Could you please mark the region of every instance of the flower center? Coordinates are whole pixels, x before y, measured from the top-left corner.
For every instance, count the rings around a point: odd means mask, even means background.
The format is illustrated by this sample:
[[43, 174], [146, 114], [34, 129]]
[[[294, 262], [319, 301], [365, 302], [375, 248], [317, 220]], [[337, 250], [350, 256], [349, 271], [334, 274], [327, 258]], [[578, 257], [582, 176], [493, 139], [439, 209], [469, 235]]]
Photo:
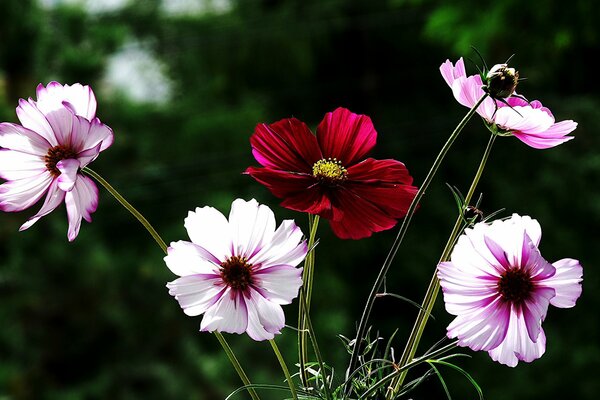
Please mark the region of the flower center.
[[525, 300], [529, 299], [531, 293], [533, 289], [533, 285], [529, 273], [520, 268], [513, 268], [506, 271], [502, 274], [499, 282], [498, 283], [498, 291], [502, 296], [504, 301], [513, 303], [514, 304], [522, 304]]
[[226, 285], [237, 290], [245, 290], [249, 285], [253, 284], [252, 265], [248, 263], [246, 257], [233, 256], [225, 260], [221, 265], [221, 277]]
[[314, 177], [318, 179], [322, 182], [329, 184], [334, 184], [344, 180], [347, 178], [347, 170], [342, 166], [341, 162], [335, 158], [330, 158], [326, 159], [322, 159], [318, 161], [313, 165], [312, 169]]
[[46, 167], [53, 177], [57, 177], [61, 174], [60, 170], [55, 165], [60, 161], [66, 159], [76, 159], [76, 154], [70, 147], [62, 145], [58, 145], [50, 148], [44, 158]]

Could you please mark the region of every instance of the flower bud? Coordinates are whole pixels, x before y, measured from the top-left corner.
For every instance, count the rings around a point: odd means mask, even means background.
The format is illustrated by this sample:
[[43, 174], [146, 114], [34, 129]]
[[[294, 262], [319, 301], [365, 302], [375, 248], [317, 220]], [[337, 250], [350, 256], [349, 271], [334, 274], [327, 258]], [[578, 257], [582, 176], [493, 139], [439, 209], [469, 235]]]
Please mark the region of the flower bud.
[[495, 64], [489, 71], [485, 77], [486, 84], [483, 89], [493, 98], [498, 99], [502, 98], [502, 99], [510, 97], [515, 91], [519, 78], [519, 73], [513, 68], [509, 68], [507, 64]]

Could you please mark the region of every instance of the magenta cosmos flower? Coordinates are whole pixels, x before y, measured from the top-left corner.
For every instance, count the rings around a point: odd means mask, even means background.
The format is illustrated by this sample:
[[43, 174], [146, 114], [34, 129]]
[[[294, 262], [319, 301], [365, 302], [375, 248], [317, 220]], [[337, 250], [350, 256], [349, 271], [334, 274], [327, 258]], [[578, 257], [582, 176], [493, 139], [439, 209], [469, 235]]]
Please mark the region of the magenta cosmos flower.
[[[506, 99], [507, 104], [494, 100], [488, 96], [476, 111], [485, 121], [488, 126], [496, 132], [503, 134], [511, 134], [532, 148], [542, 149], [554, 147], [574, 138], [567, 135], [577, 128], [577, 123], [571, 120], [556, 122], [550, 110], [536, 100], [528, 102], [518, 97], [512, 96]], [[440, 71], [446, 83], [450, 86], [457, 101], [464, 106], [472, 108], [484, 94], [482, 78], [478, 75], [466, 76], [464, 61], [460, 57], [455, 66], [448, 60], [440, 66]]]
[[37, 220], [51, 212], [64, 200], [67, 210], [69, 226], [68, 231], [68, 241], [74, 240], [78, 234], [82, 218], [91, 223], [91, 214], [96, 210], [98, 202], [98, 189], [90, 178], [80, 173], [81, 169], [95, 159], [99, 153], [109, 147], [113, 141], [112, 130], [95, 117], [96, 107], [96, 99], [90, 87], [77, 84], [70, 86], [52, 82], [45, 87], [40, 84], [37, 88], [37, 101], [20, 99], [16, 112], [21, 124], [0, 123], [0, 177], [7, 181], [0, 186], [0, 209], [9, 212], [16, 212], [29, 208], [45, 195], [45, 200], [39, 212], [22, 225], [20, 230], [25, 230], [34, 224]]
[[170, 270], [181, 277], [167, 284], [170, 294], [176, 298], [185, 314], [192, 316], [203, 314], [200, 331], [215, 331], [241, 334], [246, 331], [253, 340], [271, 340], [284, 326], [284, 315], [281, 305], [290, 304], [297, 295], [302, 282], [302, 268], [295, 268], [307, 255], [307, 245], [302, 233], [292, 220], [284, 220], [277, 229], [273, 212], [266, 205], [259, 205], [256, 200], [245, 201], [239, 198], [233, 202], [228, 220], [218, 211], [211, 207], [198, 208], [185, 219], [185, 227], [192, 242], [180, 241], [171, 243], [165, 261]]
[[319, 125], [315, 136], [304, 123], [294, 118], [285, 119], [269, 125], [259, 124], [250, 140], [254, 157], [263, 167], [249, 167], [246, 172], [269, 189], [276, 196], [284, 199], [281, 205], [286, 208], [318, 215], [329, 220], [333, 232], [339, 237], [345, 239], [359, 239], [393, 227], [399, 218], [403, 218], [418, 188], [411, 186], [413, 180], [404, 164], [393, 159], [379, 160], [364, 157], [375, 146], [377, 134], [369, 117], [355, 114], [344, 108], [327, 113]]
[[491, 225], [479, 222], [460, 237], [453, 251], [450, 262], [441, 262], [437, 268], [447, 312], [457, 316], [447, 328], [449, 338], [458, 338], [458, 344], [476, 350], [487, 351], [493, 360], [512, 367], [516, 366], [519, 360], [530, 362], [542, 356], [545, 351], [546, 337], [541, 326], [550, 304], [562, 308], [569, 308], [574, 306], [582, 291], [582, 268], [577, 260], [565, 258], [551, 264], [542, 257], [538, 249], [541, 236], [541, 228], [537, 221], [528, 217], [514, 214], [510, 219], [494, 221]]

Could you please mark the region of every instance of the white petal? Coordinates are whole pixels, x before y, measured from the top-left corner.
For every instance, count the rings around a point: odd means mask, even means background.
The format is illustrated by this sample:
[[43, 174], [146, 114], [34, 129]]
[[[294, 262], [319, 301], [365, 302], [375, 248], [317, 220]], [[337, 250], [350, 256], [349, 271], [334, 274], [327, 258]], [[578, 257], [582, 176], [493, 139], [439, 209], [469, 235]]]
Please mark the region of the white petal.
[[556, 296], [550, 300], [550, 304], [557, 307], [564, 308], [568, 308], [573, 307], [580, 296], [582, 292], [582, 285], [581, 285], [583, 273], [582, 267], [578, 260], [567, 258], [552, 263], [556, 270], [556, 274], [548, 279], [544, 280], [542, 284], [549, 286], [555, 290]]
[[175, 274], [179, 276], [184, 276], [196, 274], [219, 274], [218, 266], [212, 262], [213, 257], [203, 248], [193, 243], [185, 241], [172, 242], [167, 250], [168, 255], [163, 258], [168, 268]]
[[55, 146], [59, 144], [50, 124], [44, 115], [36, 106], [32, 99], [27, 100], [20, 99], [19, 104], [16, 110], [17, 115], [23, 126], [35, 132], [45, 139], [51, 146]]
[[78, 175], [74, 187], [70, 192], [66, 192], [65, 199], [69, 224], [68, 233], [68, 240], [73, 241], [78, 235], [81, 224], [81, 220], [83, 217], [86, 221], [91, 222], [91, 214], [97, 209], [98, 201], [98, 190], [94, 182], [88, 176]]
[[246, 331], [249, 336], [254, 340], [258, 341], [269, 340], [273, 339], [276, 333], [268, 332], [262, 324], [259, 317], [257, 309], [253, 306], [248, 308], [248, 325]]
[[169, 290], [169, 294], [175, 297], [186, 315], [192, 316], [196, 316], [205, 312], [207, 308], [214, 304], [219, 298], [221, 293], [224, 289], [221, 278], [217, 275], [207, 275], [198, 274], [181, 277], [167, 284]]
[[21, 211], [35, 204], [47, 191], [53, 179], [47, 170], [35, 176], [28, 178], [6, 182], [0, 186], [0, 210], [8, 212], [12, 212]]
[[240, 293], [227, 289], [215, 304], [209, 307], [202, 320], [200, 330], [203, 331], [215, 331], [242, 334], [248, 327], [248, 309], [244, 296]]
[[67, 102], [69, 106], [75, 114], [82, 116], [89, 120], [95, 118], [97, 103], [93, 92], [89, 86], [83, 86], [78, 83], [71, 85], [62, 85], [57, 82], [51, 82], [45, 87], [40, 84], [37, 89], [37, 103], [38, 107], [42, 112], [47, 113], [53, 110], [64, 107], [63, 102]]
[[265, 244], [270, 242], [274, 234], [276, 225], [274, 215], [270, 208], [264, 205], [259, 205], [256, 200], [245, 201], [242, 199], [236, 199], [232, 204], [229, 218], [229, 222], [233, 243], [233, 250], [236, 255], [243, 256], [249, 259], [259, 252]]
[[53, 211], [64, 200], [65, 196], [65, 192], [59, 189], [57, 180], [56, 179], [52, 181], [50, 186], [45, 200], [39, 212], [22, 225], [19, 230], [22, 231], [27, 229], [37, 222], [39, 219]]
[[71, 191], [74, 187], [77, 179], [77, 175], [80, 165], [79, 161], [75, 159], [66, 159], [59, 161], [56, 165], [57, 168], [61, 173], [57, 179], [58, 183], [58, 187], [62, 190], [66, 192]]
[[265, 291], [265, 295], [269, 300], [278, 304], [290, 304], [292, 300], [298, 296], [299, 289], [302, 285], [302, 268], [297, 268], [285, 265], [281, 265], [259, 270], [254, 273], [256, 286]]
[[264, 244], [261, 250], [253, 257], [249, 259], [249, 262], [255, 265], [260, 265], [261, 268], [277, 265], [286, 265], [295, 266], [302, 262], [306, 256], [308, 250], [306, 241], [300, 242], [303, 235], [299, 227], [295, 224], [293, 220], [284, 220], [275, 232], [270, 242]]
[[16, 180], [26, 178], [30, 178], [39, 174], [46, 170], [45, 162], [42, 156], [24, 153], [7, 149], [0, 149], [0, 178], [7, 180]]
[[260, 324], [268, 332], [274, 334], [278, 334], [285, 325], [285, 317], [281, 306], [264, 298], [259, 292], [250, 289], [250, 298], [248, 301], [248, 307], [256, 309]]
[[202, 208], [196, 208], [195, 212], [190, 211], [185, 219], [185, 227], [192, 242], [209, 252], [212, 256], [212, 261], [218, 264], [222, 263], [228, 257], [232, 256], [232, 244], [228, 221], [219, 211], [212, 207], [206, 206]]
[[10, 123], [0, 123], [0, 147], [42, 157], [46, 155], [51, 146], [49, 142], [37, 133], [22, 126]]
[[71, 111], [63, 107], [45, 114], [46, 118], [50, 125], [59, 144], [68, 145], [71, 143], [71, 137], [74, 122], [77, 118]]

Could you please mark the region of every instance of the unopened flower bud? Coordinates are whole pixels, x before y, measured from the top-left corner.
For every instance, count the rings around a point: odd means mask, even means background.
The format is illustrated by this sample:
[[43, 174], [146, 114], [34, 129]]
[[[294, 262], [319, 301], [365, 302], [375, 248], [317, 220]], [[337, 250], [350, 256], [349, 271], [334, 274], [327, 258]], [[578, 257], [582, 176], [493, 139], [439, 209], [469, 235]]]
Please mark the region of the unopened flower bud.
[[507, 64], [495, 64], [489, 71], [485, 77], [486, 84], [483, 89], [493, 98], [498, 99], [502, 98], [502, 99], [510, 97], [515, 91], [519, 78], [519, 73], [513, 68], [509, 68]]

